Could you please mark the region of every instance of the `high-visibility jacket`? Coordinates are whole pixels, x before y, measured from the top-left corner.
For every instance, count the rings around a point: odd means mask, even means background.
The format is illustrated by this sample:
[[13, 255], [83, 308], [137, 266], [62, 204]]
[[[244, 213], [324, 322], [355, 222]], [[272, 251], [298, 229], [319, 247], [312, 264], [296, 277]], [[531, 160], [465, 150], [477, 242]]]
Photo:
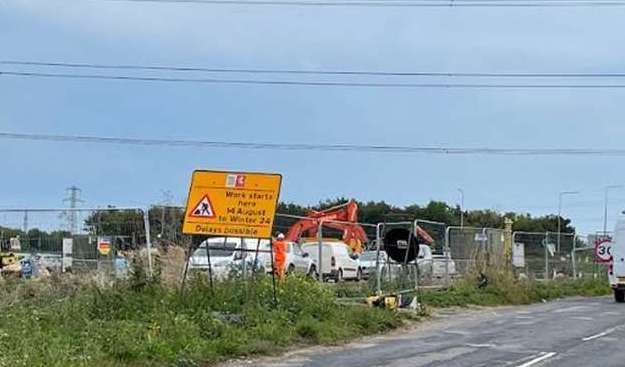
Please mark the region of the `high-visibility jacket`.
[[282, 240], [276, 240], [273, 244], [274, 260], [278, 263], [282, 263], [286, 260], [287, 248], [288, 245], [286, 241]]

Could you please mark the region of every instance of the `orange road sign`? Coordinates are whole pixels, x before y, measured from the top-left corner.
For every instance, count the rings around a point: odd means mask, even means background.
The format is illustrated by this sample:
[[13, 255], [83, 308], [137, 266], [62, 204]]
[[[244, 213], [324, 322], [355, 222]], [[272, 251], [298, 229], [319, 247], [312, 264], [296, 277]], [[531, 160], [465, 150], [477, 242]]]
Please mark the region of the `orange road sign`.
[[183, 225], [183, 234], [199, 234], [213, 236], [244, 237], [251, 238], [270, 238], [281, 185], [281, 174], [237, 172], [211, 171], [197, 170], [193, 172], [185, 213], [185, 217]]

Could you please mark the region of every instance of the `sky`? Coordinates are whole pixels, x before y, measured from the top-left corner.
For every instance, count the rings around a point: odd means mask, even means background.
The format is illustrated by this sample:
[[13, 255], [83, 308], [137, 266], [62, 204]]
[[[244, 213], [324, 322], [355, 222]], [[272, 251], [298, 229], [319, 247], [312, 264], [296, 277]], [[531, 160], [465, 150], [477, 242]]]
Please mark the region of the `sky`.
[[[81, 63], [163, 65], [229, 68], [473, 72], [625, 72], [625, 8], [384, 8], [253, 6], [137, 3], [97, 0], [0, 0], [0, 59]], [[265, 85], [236, 85], [30, 78], [0, 75], [0, 132], [167, 139], [242, 141], [246, 142], [514, 148], [623, 148], [625, 89], [518, 89], [380, 88]], [[279, 172], [284, 175], [281, 200], [311, 205], [327, 198], [350, 197], [365, 201], [380, 199], [399, 206], [439, 199], [457, 205], [464, 190], [466, 208], [526, 212], [536, 215], [557, 212], [559, 191], [581, 191], [563, 198], [563, 215], [570, 217], [580, 233], [600, 231], [603, 223], [603, 186], [624, 183], [623, 157], [443, 155], [354, 152], [267, 151], [131, 146], [0, 140], [0, 159], [3, 175], [0, 185], [0, 207], [59, 207], [70, 185], [81, 187], [84, 206], [121, 205], [147, 205], [164, 200], [163, 191], [170, 191], [176, 203], [184, 203], [193, 169], [217, 169]], [[625, 207], [625, 188], [610, 191], [610, 224]], [[1, 71], [82, 72], [76, 70], [0, 65]], [[157, 75], [192, 77], [251, 77], [238, 75], [166, 73]], [[336, 77], [301, 77], [297, 79], [336, 81]], [[401, 78], [392, 81], [417, 82], [431, 79]], [[94, 71], [101, 74], [129, 74], [123, 71]], [[155, 72], [135, 72], [131, 75], [154, 76]], [[444, 78], [444, 82], [473, 81]]]

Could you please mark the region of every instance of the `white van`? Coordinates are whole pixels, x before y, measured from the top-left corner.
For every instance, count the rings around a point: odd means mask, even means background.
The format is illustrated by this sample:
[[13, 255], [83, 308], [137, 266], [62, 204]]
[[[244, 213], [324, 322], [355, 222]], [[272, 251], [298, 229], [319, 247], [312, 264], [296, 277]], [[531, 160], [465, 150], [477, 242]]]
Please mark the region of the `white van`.
[[609, 269], [608, 274], [610, 284], [614, 292], [615, 301], [621, 303], [625, 302], [625, 218], [622, 218], [617, 221], [611, 246], [612, 258], [612, 263]]
[[[358, 281], [362, 279], [362, 271], [357, 255], [352, 252], [351, 248], [343, 242], [338, 241], [334, 242], [322, 242], [322, 252], [321, 273], [324, 279], [332, 279], [336, 282], [340, 282], [346, 279], [350, 279]], [[319, 242], [309, 242], [302, 245], [302, 250], [310, 256], [316, 264], [319, 264]]]

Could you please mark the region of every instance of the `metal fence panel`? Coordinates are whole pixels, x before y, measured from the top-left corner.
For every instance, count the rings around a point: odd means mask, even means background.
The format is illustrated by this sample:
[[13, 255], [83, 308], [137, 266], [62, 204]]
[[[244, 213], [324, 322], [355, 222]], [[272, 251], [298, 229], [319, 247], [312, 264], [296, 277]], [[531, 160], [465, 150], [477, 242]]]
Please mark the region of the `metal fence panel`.
[[[22, 209], [0, 209], [0, 246], [5, 251], [10, 250], [16, 253], [25, 261], [33, 261], [42, 272], [82, 272], [98, 270], [114, 273], [123, 265], [127, 270], [131, 258], [146, 258], [147, 271], [151, 272], [152, 255], [150, 250], [151, 246], [147, 211], [141, 208], [114, 208], [46, 209], [24, 208]], [[98, 251], [98, 244], [106, 241], [110, 246], [110, 251]]]
[[513, 245], [519, 253], [523, 254], [518, 256], [518, 262], [513, 263], [513, 267], [519, 276], [534, 279], [549, 279], [547, 267], [548, 266], [547, 253], [547, 249], [545, 246], [547, 234], [542, 232], [529, 232], [517, 231], [513, 233]]

